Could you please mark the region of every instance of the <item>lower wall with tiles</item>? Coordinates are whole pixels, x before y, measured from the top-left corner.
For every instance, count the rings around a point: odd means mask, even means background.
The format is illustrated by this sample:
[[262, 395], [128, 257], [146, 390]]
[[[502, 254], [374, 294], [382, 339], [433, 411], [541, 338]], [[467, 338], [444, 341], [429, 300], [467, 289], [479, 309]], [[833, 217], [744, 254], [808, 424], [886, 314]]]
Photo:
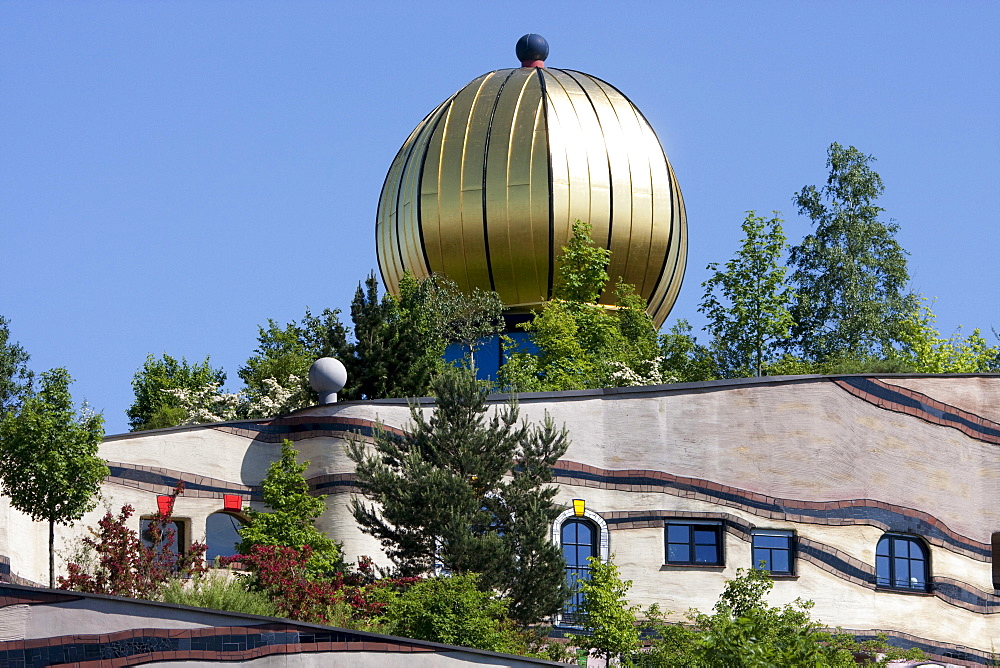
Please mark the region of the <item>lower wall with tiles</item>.
[[[602, 536], [626, 578], [634, 580], [633, 603], [657, 604], [680, 621], [691, 607], [710, 611], [728, 578], [754, 564], [753, 534], [766, 530], [790, 537], [791, 572], [777, 578], [770, 601], [814, 600], [813, 616], [828, 626], [855, 630], [860, 637], [882, 629], [898, 644], [917, 647], [955, 662], [988, 662], [1000, 641], [1000, 600], [994, 587], [992, 533], [1000, 529], [1000, 424], [993, 421], [1000, 398], [1000, 376], [878, 377], [853, 376], [764, 379], [522, 395], [521, 412], [532, 421], [549, 414], [568, 429], [573, 443], [554, 471], [558, 503], [569, 509], [576, 498], [585, 501], [588, 516], [599, 516]], [[355, 490], [353, 470], [344, 450], [348, 439], [370, 440], [378, 424], [399, 434], [406, 428], [410, 409], [405, 401], [385, 400], [319, 406], [275, 419], [177, 428], [108, 437], [100, 450], [112, 472], [103, 486], [101, 504], [74, 526], [57, 530], [58, 567], [104, 512], [128, 503], [136, 509], [131, 527], [156, 510], [156, 498], [183, 482], [186, 488], [173, 509], [186, 528], [186, 540], [204, 540], [208, 519], [233, 504], [261, 509], [260, 484], [283, 439], [292, 439], [309, 466], [305, 474], [314, 493], [327, 495], [327, 508], [317, 525], [343, 544], [348, 559], [366, 554], [387, 565], [377, 542], [359, 531], [347, 507]], [[0, 580], [42, 582], [48, 580], [46, 530], [0, 500]], [[669, 563], [667, 533], [669, 525], [700, 526], [702, 535], [718, 531], [720, 563]], [[878, 546], [882, 540], [893, 549], [917, 544], [924, 555], [925, 579], [880, 582]]]
[[40, 668], [51, 665], [74, 664], [79, 668], [110, 668], [151, 663], [203, 663], [236, 662], [263, 665], [327, 666], [335, 662], [363, 667], [380, 668], [419, 666], [530, 666], [556, 665], [550, 662], [426, 642], [281, 620], [104, 596], [0, 585], [0, 665], [12, 668]]

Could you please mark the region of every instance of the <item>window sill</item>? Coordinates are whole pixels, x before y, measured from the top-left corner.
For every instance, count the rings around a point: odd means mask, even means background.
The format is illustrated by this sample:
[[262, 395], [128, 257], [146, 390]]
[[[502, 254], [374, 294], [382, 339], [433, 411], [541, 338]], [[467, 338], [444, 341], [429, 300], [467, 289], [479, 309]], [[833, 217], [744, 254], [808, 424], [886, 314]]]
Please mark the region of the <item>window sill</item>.
[[931, 597], [935, 596], [933, 592], [929, 590], [920, 590], [900, 588], [896, 588], [876, 585], [875, 590], [877, 592], [908, 595], [912, 596]]
[[769, 577], [773, 580], [796, 580], [800, 577], [798, 574], [790, 573], [768, 573]]
[[716, 571], [721, 572], [725, 570], [725, 564], [679, 564], [669, 563], [661, 566], [660, 571], [667, 571], [701, 570]]

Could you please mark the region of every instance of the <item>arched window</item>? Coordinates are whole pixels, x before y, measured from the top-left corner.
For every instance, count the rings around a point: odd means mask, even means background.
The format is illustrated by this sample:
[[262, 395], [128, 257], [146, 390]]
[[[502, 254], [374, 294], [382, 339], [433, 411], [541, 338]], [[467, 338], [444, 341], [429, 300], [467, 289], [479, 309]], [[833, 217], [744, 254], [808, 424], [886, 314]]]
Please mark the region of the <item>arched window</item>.
[[[568, 508], [553, 521], [551, 538], [552, 542], [561, 547], [567, 565], [566, 570], [567, 583], [574, 589], [577, 581], [590, 578], [590, 564], [587, 557], [594, 556], [606, 562], [610, 557], [610, 547], [608, 526], [604, 519], [597, 513], [586, 507], [582, 500], [574, 500], [573, 507]], [[577, 623], [577, 616], [582, 597], [576, 592], [555, 620], [557, 625], [573, 625]]]
[[206, 541], [207, 545], [206, 560], [211, 566], [217, 557], [226, 556], [231, 556], [237, 553], [236, 545], [242, 541], [237, 531], [242, 523], [238, 517], [232, 514], [224, 512], [215, 512], [208, 516], [206, 523]]
[[579, 580], [589, 580], [591, 568], [589, 558], [600, 556], [598, 552], [598, 541], [599, 529], [589, 520], [574, 517], [563, 522], [561, 528], [561, 542], [563, 554], [566, 564], [566, 574], [567, 584], [574, 593], [563, 609], [563, 621], [571, 624], [576, 621], [583, 596], [578, 587]]
[[183, 556], [187, 550], [187, 541], [186, 520], [175, 518], [165, 524], [161, 524], [159, 539], [154, 546], [153, 538], [150, 534], [150, 526], [154, 519], [153, 517], [142, 517], [140, 521], [140, 538], [143, 545], [161, 552], [169, 545], [169, 550], [176, 555]]
[[876, 585], [882, 587], [915, 591], [927, 591], [929, 573], [926, 547], [920, 539], [912, 536], [887, 534], [879, 540], [876, 552]]

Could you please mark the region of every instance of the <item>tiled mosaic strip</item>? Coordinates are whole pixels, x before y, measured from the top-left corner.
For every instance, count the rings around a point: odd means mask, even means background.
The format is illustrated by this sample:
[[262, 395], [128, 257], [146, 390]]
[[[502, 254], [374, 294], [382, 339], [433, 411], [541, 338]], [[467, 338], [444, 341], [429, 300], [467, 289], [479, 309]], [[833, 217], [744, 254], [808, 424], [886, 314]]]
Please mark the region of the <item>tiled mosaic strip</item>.
[[883, 381], [865, 377], [842, 377], [834, 380], [835, 384], [855, 396], [886, 410], [908, 414], [934, 424], [958, 429], [971, 438], [994, 444], [1000, 444], [1000, 424], [974, 414], [936, 400], [926, 395], [907, 388], [890, 384]]
[[[134, 465], [118, 462], [107, 462], [111, 473], [105, 481], [158, 494], [170, 494], [179, 481], [183, 481], [185, 485], [184, 495], [189, 497], [222, 499], [224, 495], [240, 495], [243, 501], [260, 501], [262, 497], [260, 486], [250, 486], [164, 468]], [[326, 474], [308, 479], [311, 492], [315, 494], [323, 494], [347, 491], [356, 491], [354, 484], [355, 478], [354, 474]]]
[[[64, 593], [51, 590], [41, 590], [0, 587], [0, 608], [15, 605], [35, 605], [67, 602], [80, 600], [84, 597], [71, 593]], [[5, 556], [0, 558], [7, 559]]]
[[331, 437], [346, 438], [350, 435], [360, 436], [370, 440], [380, 428], [389, 434], [402, 435], [404, 430], [386, 425], [380, 425], [374, 421], [358, 418], [328, 418], [313, 416], [291, 416], [265, 421], [230, 423], [211, 427], [216, 430], [249, 438], [260, 442], [279, 443], [286, 439], [296, 441], [320, 437]]
[[215, 627], [196, 629], [138, 629], [103, 635], [75, 635], [0, 643], [0, 665], [12, 668], [36, 668], [73, 662], [79, 668], [95, 668], [137, 665], [162, 661], [246, 661], [270, 655], [283, 655], [303, 652], [352, 651], [407, 653], [418, 652], [434, 652], [433, 648], [340, 630], [309, 629], [278, 623], [239, 627]]
[[934, 641], [901, 632], [889, 630], [880, 630], [824, 629], [832, 633], [846, 633], [852, 635], [859, 642], [876, 639], [879, 634], [885, 634], [890, 645], [904, 649], [917, 648], [924, 652], [929, 659], [960, 666], [996, 666], [997, 655], [985, 652], [962, 645], [938, 641]]
[[[722, 524], [726, 532], [746, 542], [751, 540], [752, 530], [758, 527], [736, 516], [727, 513], [686, 511], [652, 510], [614, 511], [601, 514], [610, 530], [624, 530], [644, 528], [662, 528], [666, 519], [678, 519], [717, 520]], [[874, 567], [838, 549], [820, 542], [797, 536], [795, 558], [807, 561], [821, 569], [853, 584], [874, 590], [876, 579]], [[932, 576], [932, 591], [926, 595], [933, 595], [951, 605], [983, 614], [994, 614], [1000, 612], [1000, 597], [963, 582], [947, 578]]]
[[184, 496], [199, 498], [222, 498], [224, 494], [236, 494], [242, 496], [244, 500], [260, 500], [261, 491], [259, 486], [247, 486], [236, 483], [188, 473], [177, 470], [108, 461], [110, 475], [106, 481], [159, 494], [169, 494], [179, 482], [184, 481]]
[[660, 492], [739, 509], [765, 518], [795, 522], [846, 526], [860, 524], [875, 526], [887, 531], [918, 534], [930, 543], [979, 561], [990, 561], [992, 553], [991, 545], [972, 540], [949, 529], [944, 523], [927, 513], [906, 507], [869, 499], [821, 502], [802, 501], [768, 496], [702, 479], [677, 476], [660, 471], [635, 469], [627, 470], [604, 469], [568, 460], [559, 460], [553, 470], [556, 483], [632, 492]]

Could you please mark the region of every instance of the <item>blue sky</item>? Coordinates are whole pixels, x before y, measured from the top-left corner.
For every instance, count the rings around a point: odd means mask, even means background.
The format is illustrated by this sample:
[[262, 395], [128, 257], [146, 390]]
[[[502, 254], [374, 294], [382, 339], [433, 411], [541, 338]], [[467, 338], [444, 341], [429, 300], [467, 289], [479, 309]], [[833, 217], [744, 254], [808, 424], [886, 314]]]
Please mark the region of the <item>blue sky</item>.
[[419, 120], [446, 97], [486, 70], [517, 66], [513, 45], [524, 32], [542, 33], [550, 43], [549, 65], [588, 72], [618, 86], [641, 108], [661, 138], [686, 198], [690, 238], [688, 274], [673, 315], [703, 324], [696, 310], [707, 263], [732, 257], [746, 209], [782, 211], [792, 243], [809, 230], [790, 200], [800, 187], [825, 181], [825, 148], [834, 140], [872, 154], [887, 187], [881, 204], [898, 223], [915, 290], [934, 298], [941, 330], [1000, 327], [997, 262], [1000, 146], [1000, 2], [751, 2], [340, 3], [300, 2], [5, 2], [0, 4], [0, 312], [12, 321], [12, 335], [31, 353], [33, 369], [66, 366], [77, 380], [73, 394], [105, 412], [108, 433], [125, 432], [132, 376], [148, 353], [212, 359], [238, 388], [237, 369], [255, 347], [257, 326], [270, 317], [285, 323], [309, 308], [348, 307], [357, 283], [375, 268], [374, 217], [382, 180], [396, 151]]

